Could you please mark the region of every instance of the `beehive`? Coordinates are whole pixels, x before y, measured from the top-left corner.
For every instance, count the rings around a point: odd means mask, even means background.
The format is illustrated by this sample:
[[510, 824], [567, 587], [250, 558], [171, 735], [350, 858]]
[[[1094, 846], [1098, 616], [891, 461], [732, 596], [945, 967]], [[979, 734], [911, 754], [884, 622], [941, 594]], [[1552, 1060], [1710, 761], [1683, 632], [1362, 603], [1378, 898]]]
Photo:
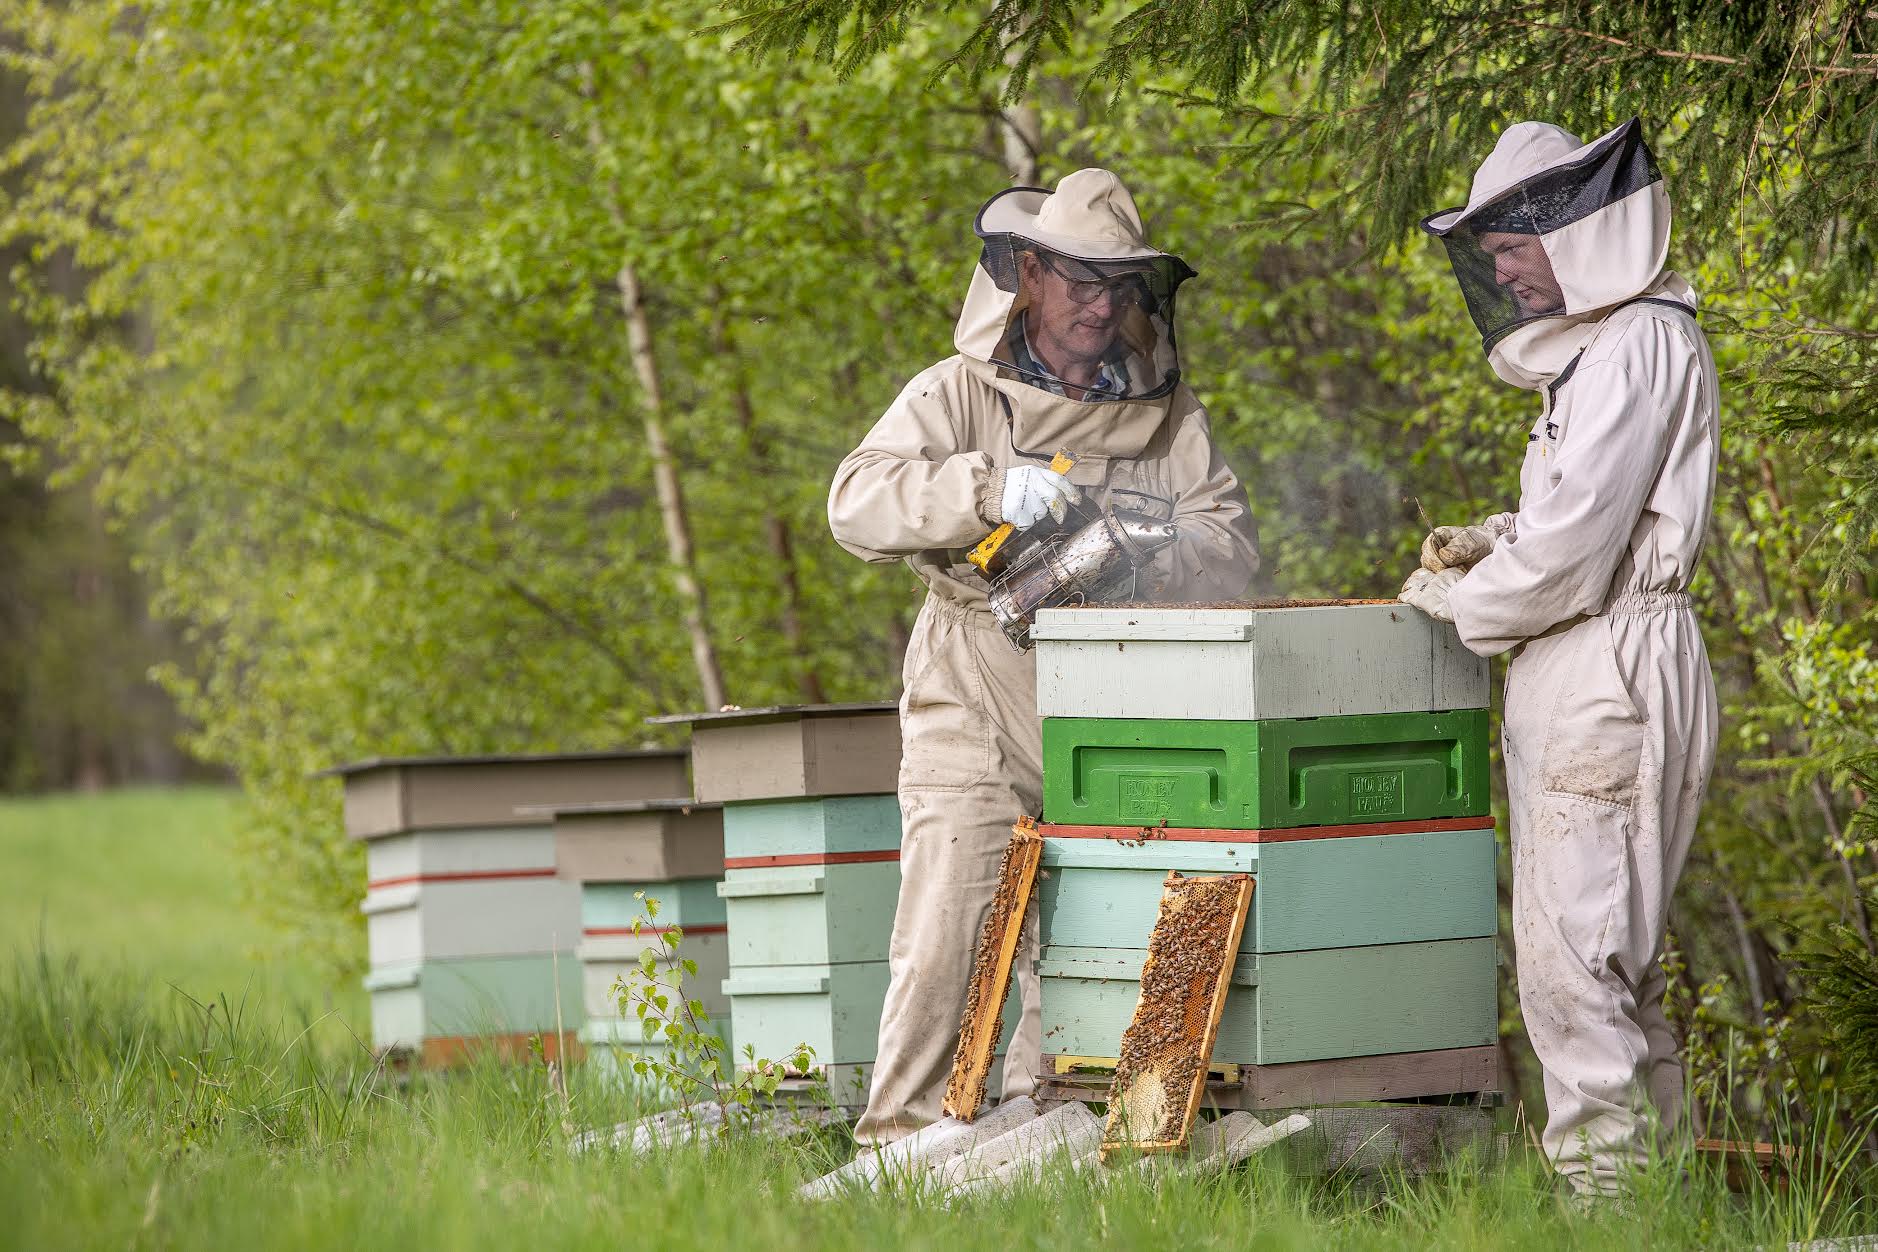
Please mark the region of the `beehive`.
[[[653, 992], [643, 971], [642, 951], [655, 954], [651, 978], [668, 1001], [664, 1015], [687, 1026], [702, 1026], [728, 1043], [728, 1007], [720, 987], [729, 970], [724, 907], [715, 890], [723, 872], [723, 820], [721, 806], [686, 800], [655, 800], [632, 803], [597, 803], [552, 806], [558, 875], [579, 884], [581, 935], [578, 951], [583, 995], [581, 1036], [592, 1064], [626, 1079], [636, 1058], [663, 1063], [674, 1059], [664, 1029], [648, 1031], [637, 1010], [638, 997]], [[693, 1023], [680, 1004], [701, 1002], [705, 1021]], [[683, 962], [695, 962], [696, 972], [685, 972]]]
[[814, 1051], [817, 1069], [843, 1104], [862, 1101], [888, 981], [887, 955], [899, 885], [900, 814], [897, 799], [899, 728], [896, 704], [878, 703], [749, 709], [657, 719], [691, 724], [696, 798], [724, 804], [724, 876], [716, 891], [726, 910], [729, 973], [721, 987], [730, 1004], [731, 1032], [739, 1053], [749, 1046], [759, 1059], [782, 1060], [806, 1042]]
[[1399, 604], [1342, 604], [1045, 610], [1035, 628], [1045, 757], [1044, 879], [1040, 895], [1046, 1084], [1061, 1094], [1077, 1091], [1075, 1067], [1114, 1056], [1138, 998], [1138, 982], [1165, 874], [1253, 873], [1255, 888], [1212, 1057], [1211, 1103], [1254, 1107], [1474, 1091], [1492, 1086], [1497, 1032], [1496, 846], [1488, 796], [1487, 665], [1462, 649], [1452, 629]]
[[531, 1034], [545, 1033], [556, 1050], [557, 995], [562, 1026], [571, 1034], [581, 1023], [580, 969], [576, 954], [580, 923], [579, 885], [556, 874], [556, 836], [543, 804], [671, 798], [685, 795], [687, 760], [683, 749], [531, 756], [377, 758], [326, 771], [344, 780], [346, 831], [367, 844], [366, 914], [375, 1046], [415, 1054], [430, 1062], [448, 1061], [478, 1042], [517, 1051]]

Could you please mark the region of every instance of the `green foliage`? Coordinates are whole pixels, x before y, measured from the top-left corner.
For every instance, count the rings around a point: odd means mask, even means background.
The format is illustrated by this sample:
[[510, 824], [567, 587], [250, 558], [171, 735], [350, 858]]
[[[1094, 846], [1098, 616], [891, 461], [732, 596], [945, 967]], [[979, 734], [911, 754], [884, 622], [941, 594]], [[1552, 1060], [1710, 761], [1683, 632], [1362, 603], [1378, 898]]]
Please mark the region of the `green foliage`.
[[1799, 954], [1800, 965], [1813, 986], [1813, 1005], [1825, 1019], [1840, 1063], [1838, 1067], [1845, 1095], [1855, 1108], [1878, 1109], [1878, 962], [1863, 937], [1844, 925], [1806, 940]]
[[733, 1055], [702, 1001], [689, 994], [699, 971], [696, 961], [682, 955], [683, 931], [680, 927], [649, 928], [658, 913], [659, 901], [641, 891], [634, 895], [643, 902], [644, 917], [633, 919], [632, 936], [650, 940], [640, 949], [638, 967], [615, 980], [612, 991], [621, 1015], [632, 1014], [651, 1050], [630, 1059], [630, 1072], [655, 1091], [673, 1094], [688, 1114], [702, 1101], [715, 1106], [719, 1133], [727, 1134], [749, 1129], [753, 1116], [792, 1073], [808, 1072], [815, 1063], [813, 1047], [801, 1042], [783, 1059], [761, 1058], [746, 1044], [741, 1062]]

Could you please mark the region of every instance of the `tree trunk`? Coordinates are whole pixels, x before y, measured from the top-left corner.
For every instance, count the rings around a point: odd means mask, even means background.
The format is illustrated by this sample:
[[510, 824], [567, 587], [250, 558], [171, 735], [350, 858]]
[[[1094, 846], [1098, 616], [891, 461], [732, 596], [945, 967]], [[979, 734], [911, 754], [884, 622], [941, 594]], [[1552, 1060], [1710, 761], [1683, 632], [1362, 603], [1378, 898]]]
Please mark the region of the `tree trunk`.
[[[805, 633], [803, 603], [790, 524], [767, 500], [763, 512], [765, 534], [781, 593], [780, 624], [789, 655], [793, 659], [798, 693], [804, 704], [826, 703], [826, 694]], [[732, 403], [756, 475], [767, 478], [771, 456], [770, 446], [758, 428], [747, 383], [739, 369], [734, 372]], [[717, 351], [728, 361], [733, 360], [736, 348], [723, 314], [725, 299], [720, 291], [714, 294], [717, 310], [713, 325]]]
[[[1002, 109], [1001, 115], [1004, 164], [1013, 185], [1034, 186], [1039, 183], [1042, 136], [1040, 112], [1033, 103], [1021, 102]], [[1014, 43], [1005, 53], [1006, 64], [1014, 67], [1017, 57], [1017, 49]]]
[[684, 622], [707, 710], [716, 710], [728, 703], [724, 680], [710, 635], [707, 595], [697, 575], [690, 526], [677, 465], [663, 422], [664, 411], [662, 387], [643, 295], [632, 262], [625, 261], [617, 273], [617, 284], [627, 325], [630, 353], [644, 393], [644, 425], [674, 582], [683, 603]]

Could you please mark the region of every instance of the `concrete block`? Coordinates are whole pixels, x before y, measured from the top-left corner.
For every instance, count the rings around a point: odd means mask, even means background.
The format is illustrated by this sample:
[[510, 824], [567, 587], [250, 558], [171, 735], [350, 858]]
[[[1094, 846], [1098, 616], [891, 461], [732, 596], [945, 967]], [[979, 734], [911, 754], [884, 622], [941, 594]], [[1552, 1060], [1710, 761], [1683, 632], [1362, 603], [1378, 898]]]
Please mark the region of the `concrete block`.
[[936, 1183], [949, 1191], [1001, 1175], [1010, 1179], [1063, 1153], [1079, 1157], [1100, 1146], [1103, 1123], [1081, 1103], [1069, 1103], [1058, 1107], [995, 1138], [981, 1142], [931, 1170]]
[[944, 1164], [978, 1144], [1000, 1136], [1039, 1116], [1038, 1105], [1028, 1097], [1021, 1097], [992, 1107], [969, 1123], [951, 1117], [939, 1120], [895, 1142], [865, 1153], [827, 1175], [804, 1184], [798, 1193], [805, 1198], [827, 1198], [849, 1190], [877, 1189], [894, 1182], [919, 1179], [931, 1167]]

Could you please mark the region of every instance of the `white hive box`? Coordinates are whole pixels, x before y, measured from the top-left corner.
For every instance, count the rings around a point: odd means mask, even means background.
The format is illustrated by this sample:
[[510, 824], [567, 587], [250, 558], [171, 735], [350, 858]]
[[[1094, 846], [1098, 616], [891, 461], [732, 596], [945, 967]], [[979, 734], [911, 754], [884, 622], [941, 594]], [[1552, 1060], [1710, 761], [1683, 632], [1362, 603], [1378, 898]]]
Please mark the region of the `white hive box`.
[[1443, 711], [1486, 707], [1489, 700], [1488, 664], [1463, 648], [1453, 627], [1397, 602], [1349, 601], [1254, 604], [1200, 607], [1109, 607], [1043, 609], [1031, 633], [1036, 643], [1039, 715], [1048, 718], [1109, 718], [1247, 721], [1367, 714]]
[[901, 752], [897, 702], [874, 702], [803, 706], [775, 706], [648, 718], [649, 724], [690, 725], [695, 796], [698, 801], [730, 803], [774, 799], [875, 794], [895, 792]]

